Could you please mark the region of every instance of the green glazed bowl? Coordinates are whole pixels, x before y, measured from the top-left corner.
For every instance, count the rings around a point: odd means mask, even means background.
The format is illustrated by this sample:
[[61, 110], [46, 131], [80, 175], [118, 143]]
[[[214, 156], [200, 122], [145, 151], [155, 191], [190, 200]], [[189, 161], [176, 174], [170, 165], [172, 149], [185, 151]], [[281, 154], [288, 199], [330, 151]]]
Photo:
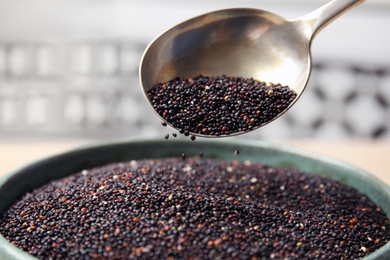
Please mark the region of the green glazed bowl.
[[[140, 159], [170, 157], [180, 157], [183, 152], [187, 157], [194, 156], [199, 156], [199, 152], [203, 152], [205, 158], [212, 158], [244, 160], [277, 166], [293, 168], [330, 178], [355, 188], [365, 194], [375, 203], [382, 208], [390, 220], [390, 188], [374, 176], [360, 169], [345, 163], [329, 158], [309, 153], [280, 145], [272, 144], [265, 142], [249, 140], [233, 139], [219, 141], [213, 140], [197, 140], [193, 142], [186, 140], [165, 140], [135, 139], [85, 147], [35, 162], [5, 176], [0, 179], [0, 214], [16, 200], [27, 192], [52, 180], [64, 177], [88, 168], [99, 166], [112, 162], [128, 161], [134, 159]], [[9, 243], [4, 237], [0, 235], [0, 259], [36, 259]], [[390, 259], [390, 241], [383, 247], [369, 255], [364, 259]], [[233, 155], [235, 150], [241, 151], [238, 156]]]

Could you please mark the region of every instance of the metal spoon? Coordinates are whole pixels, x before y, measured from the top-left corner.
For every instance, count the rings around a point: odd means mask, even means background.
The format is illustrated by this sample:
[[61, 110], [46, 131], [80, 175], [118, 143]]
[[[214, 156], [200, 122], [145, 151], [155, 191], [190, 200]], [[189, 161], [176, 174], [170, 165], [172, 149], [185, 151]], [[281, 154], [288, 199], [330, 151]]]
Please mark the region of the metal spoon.
[[[195, 77], [201, 74], [205, 76], [216, 76], [225, 75], [258, 79], [262, 81], [287, 85], [297, 93], [296, 99], [290, 104], [289, 109], [303, 92], [308, 82], [312, 70], [311, 49], [311, 43], [316, 34], [333, 20], [351, 8], [363, 2], [365, 0], [333, 0], [314, 11], [297, 19], [287, 20], [275, 14], [263, 10], [243, 8], [220, 10], [195, 17], [177, 25], [163, 33], [150, 43], [141, 59], [140, 68], [140, 82], [146, 99], [150, 103], [147, 91], [156, 84], [166, 82], [177, 77], [186, 78]], [[246, 132], [239, 132], [231, 135], [241, 134]], [[166, 120], [160, 116], [162, 120]]]

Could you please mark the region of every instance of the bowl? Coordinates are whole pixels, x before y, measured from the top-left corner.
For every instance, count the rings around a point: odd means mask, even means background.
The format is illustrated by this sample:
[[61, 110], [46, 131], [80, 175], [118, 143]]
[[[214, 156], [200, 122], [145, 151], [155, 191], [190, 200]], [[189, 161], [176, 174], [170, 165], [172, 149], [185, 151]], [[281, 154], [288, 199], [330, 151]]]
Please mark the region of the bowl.
[[[193, 141], [179, 139], [173, 140], [141, 139], [134, 139], [94, 145], [84, 147], [34, 162], [20, 169], [10, 173], [0, 178], [0, 214], [25, 193], [50, 181], [64, 177], [83, 170], [113, 162], [152, 158], [175, 157], [180, 157], [183, 152], [188, 156], [199, 156], [199, 151], [203, 152], [206, 158], [248, 161], [276, 166], [292, 168], [329, 178], [355, 188], [366, 195], [377, 205], [382, 208], [390, 220], [390, 188], [370, 173], [346, 163], [327, 157], [321, 156], [278, 144], [261, 141], [235, 139], [211, 140], [199, 140]], [[0, 259], [37, 259], [14, 246], [0, 235]], [[390, 241], [377, 250], [364, 258], [366, 259], [390, 259]], [[238, 156], [234, 154], [235, 149], [241, 151]]]

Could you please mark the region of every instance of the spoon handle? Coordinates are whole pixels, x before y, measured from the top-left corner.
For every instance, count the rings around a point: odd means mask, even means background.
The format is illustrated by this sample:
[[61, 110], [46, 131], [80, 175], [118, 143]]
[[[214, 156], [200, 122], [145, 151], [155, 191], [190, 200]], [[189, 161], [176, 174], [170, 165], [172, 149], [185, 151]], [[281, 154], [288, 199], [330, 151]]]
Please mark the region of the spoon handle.
[[350, 9], [366, 0], [333, 0], [312, 12], [306, 15], [301, 17], [297, 20], [305, 22], [310, 26], [312, 30], [311, 34], [313, 38], [321, 29], [322, 29], [335, 19]]

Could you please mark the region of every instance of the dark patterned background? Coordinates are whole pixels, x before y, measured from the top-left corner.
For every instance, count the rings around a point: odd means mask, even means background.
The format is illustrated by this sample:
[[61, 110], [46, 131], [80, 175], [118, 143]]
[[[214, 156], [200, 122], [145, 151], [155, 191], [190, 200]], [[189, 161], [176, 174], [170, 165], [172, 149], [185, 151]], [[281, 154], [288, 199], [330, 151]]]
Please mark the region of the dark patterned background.
[[[38, 136], [81, 136], [98, 138], [113, 137], [125, 137], [134, 135], [153, 136], [160, 134], [162, 129], [158, 118], [147, 104], [140, 89], [138, 79], [138, 64], [146, 43], [111, 41], [57, 42], [0, 42], [0, 136], [14, 136], [30, 134]], [[293, 108], [273, 123], [248, 135], [249, 138], [309, 138], [338, 139], [355, 138], [390, 139], [390, 69], [385, 67], [361, 68], [354, 64], [316, 60], [309, 84], [305, 92]]]

